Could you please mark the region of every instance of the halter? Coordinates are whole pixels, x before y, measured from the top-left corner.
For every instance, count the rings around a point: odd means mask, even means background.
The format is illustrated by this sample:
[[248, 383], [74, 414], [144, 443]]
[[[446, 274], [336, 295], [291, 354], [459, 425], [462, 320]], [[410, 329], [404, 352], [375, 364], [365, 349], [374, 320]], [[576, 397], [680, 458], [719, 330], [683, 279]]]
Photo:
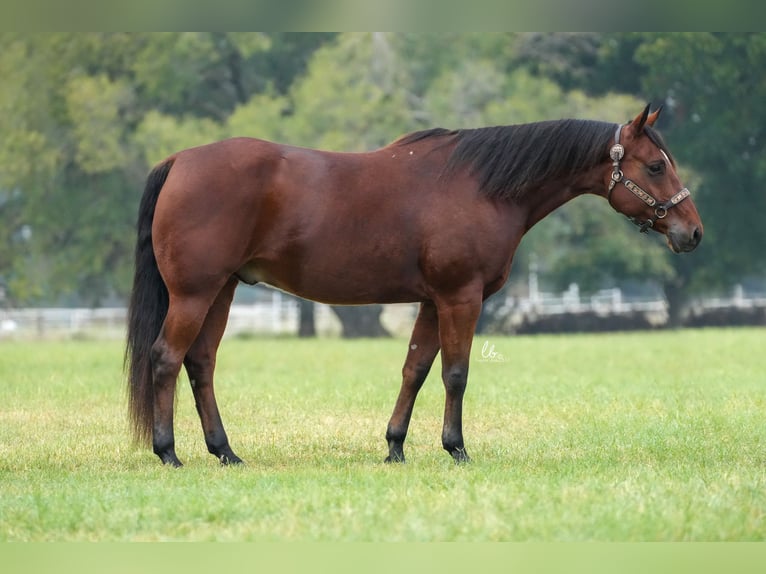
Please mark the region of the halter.
[[622, 125], [618, 125], [615, 134], [615, 143], [611, 148], [609, 154], [612, 161], [613, 169], [608, 188], [607, 199], [611, 206], [611, 194], [617, 183], [623, 183], [624, 187], [649, 206], [654, 208], [654, 215], [642, 223], [633, 217], [628, 217], [635, 225], [639, 226], [641, 234], [647, 232], [649, 228], [652, 228], [657, 220], [666, 217], [668, 210], [677, 205], [690, 196], [690, 191], [686, 188], [681, 189], [668, 200], [661, 204], [651, 195], [630, 179], [625, 178], [620, 166], [620, 161], [624, 156], [625, 151], [623, 146], [619, 143]]

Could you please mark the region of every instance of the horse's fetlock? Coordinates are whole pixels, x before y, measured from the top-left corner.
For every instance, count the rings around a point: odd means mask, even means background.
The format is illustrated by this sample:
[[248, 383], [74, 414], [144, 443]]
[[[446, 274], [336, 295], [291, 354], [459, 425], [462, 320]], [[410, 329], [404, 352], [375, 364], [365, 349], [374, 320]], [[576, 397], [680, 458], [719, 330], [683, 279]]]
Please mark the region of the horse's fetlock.
[[406, 437], [406, 431], [402, 431], [401, 429], [395, 429], [389, 428], [386, 433], [385, 438], [389, 445], [393, 443], [402, 444]]

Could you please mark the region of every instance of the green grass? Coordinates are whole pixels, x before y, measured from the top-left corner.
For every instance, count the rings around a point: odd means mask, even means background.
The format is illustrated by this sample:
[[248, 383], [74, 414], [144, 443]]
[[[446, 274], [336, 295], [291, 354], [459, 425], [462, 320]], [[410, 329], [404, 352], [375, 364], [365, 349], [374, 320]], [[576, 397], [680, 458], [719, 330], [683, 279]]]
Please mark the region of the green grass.
[[405, 340], [225, 340], [219, 355], [217, 394], [232, 445], [247, 465], [224, 469], [206, 452], [186, 377], [180, 381], [176, 412], [177, 452], [186, 466], [178, 470], [163, 467], [152, 453], [130, 445], [121, 370], [122, 348], [118, 342], [0, 342], [0, 541], [90, 540], [403, 541], [582, 541], [766, 540], [766, 365], [763, 329], [669, 331], [659, 333], [489, 338], [505, 362], [479, 362], [483, 338], [476, 338], [463, 427], [473, 463], [456, 467], [440, 444], [443, 389], [435, 367], [419, 398], [405, 449], [407, 465], [385, 465], [385, 427], [397, 393]]

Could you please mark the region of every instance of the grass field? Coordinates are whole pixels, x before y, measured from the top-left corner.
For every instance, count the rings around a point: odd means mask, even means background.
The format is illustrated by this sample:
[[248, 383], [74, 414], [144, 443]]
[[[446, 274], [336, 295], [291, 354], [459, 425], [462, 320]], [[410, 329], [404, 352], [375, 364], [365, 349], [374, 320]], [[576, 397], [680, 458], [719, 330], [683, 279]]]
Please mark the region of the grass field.
[[248, 464], [224, 469], [206, 452], [186, 376], [179, 385], [176, 413], [177, 452], [186, 466], [178, 470], [163, 467], [151, 452], [133, 447], [128, 436], [119, 342], [0, 342], [0, 541], [139, 540], [350, 541], [669, 541], [766, 540], [766, 329], [668, 331], [659, 333], [488, 338], [501, 360], [481, 362], [482, 337], [475, 340], [464, 422], [467, 448], [475, 462], [456, 467], [440, 444], [443, 389], [435, 368], [419, 397], [405, 449], [407, 465], [386, 465], [384, 432], [399, 386], [399, 376], [406, 340], [226, 340], [219, 356], [217, 393], [233, 448]]

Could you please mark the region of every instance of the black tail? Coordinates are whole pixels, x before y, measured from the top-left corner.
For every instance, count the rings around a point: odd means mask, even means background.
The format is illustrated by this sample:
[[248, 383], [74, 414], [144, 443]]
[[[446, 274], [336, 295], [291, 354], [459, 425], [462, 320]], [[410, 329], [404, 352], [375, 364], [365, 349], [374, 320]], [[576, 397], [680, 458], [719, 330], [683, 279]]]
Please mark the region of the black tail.
[[159, 333], [168, 309], [168, 292], [158, 269], [153, 249], [151, 232], [157, 199], [173, 164], [172, 159], [155, 167], [148, 176], [143, 196], [140, 203], [137, 225], [137, 240], [135, 252], [135, 273], [128, 315], [127, 342], [124, 361], [128, 377], [129, 416], [136, 441], [147, 445], [151, 443], [153, 423], [153, 395], [152, 370], [150, 354], [151, 348]]

